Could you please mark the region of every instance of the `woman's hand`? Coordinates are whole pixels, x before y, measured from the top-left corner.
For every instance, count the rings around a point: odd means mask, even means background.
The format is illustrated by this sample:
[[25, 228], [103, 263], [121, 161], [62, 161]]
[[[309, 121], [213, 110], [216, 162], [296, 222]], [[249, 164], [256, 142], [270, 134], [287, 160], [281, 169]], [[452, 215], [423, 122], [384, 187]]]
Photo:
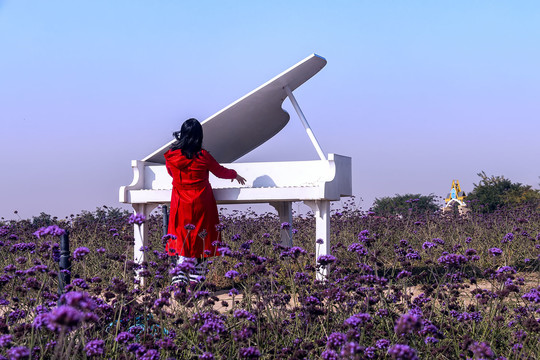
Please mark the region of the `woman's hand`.
[[237, 180], [239, 184], [244, 185], [246, 181], [247, 180], [243, 177], [237, 174], [236, 178], [235, 179], [231, 179], [231, 183], [233, 180]]

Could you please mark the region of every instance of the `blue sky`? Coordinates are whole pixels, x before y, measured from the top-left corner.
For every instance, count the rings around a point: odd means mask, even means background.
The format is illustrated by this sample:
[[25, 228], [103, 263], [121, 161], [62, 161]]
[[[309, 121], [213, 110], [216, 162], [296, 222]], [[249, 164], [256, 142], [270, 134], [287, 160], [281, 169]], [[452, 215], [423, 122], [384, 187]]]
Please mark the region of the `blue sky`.
[[[464, 192], [471, 191], [480, 170], [539, 188], [540, 78], [540, 4], [533, 1], [271, 1], [104, 1], [38, 1], [0, 0], [0, 177], [0, 217], [13, 218], [16, 209], [23, 219], [45, 212], [61, 217], [100, 206], [118, 206], [118, 188], [132, 181], [131, 159], [141, 159], [168, 141], [172, 132], [188, 117], [206, 118], [313, 52], [325, 57], [329, 63], [322, 71], [294, 92], [324, 151], [353, 157], [353, 190], [361, 207], [367, 210], [376, 197], [407, 193], [446, 195], [454, 178], [460, 180]], [[270, 161], [312, 159], [318, 158], [291, 106], [287, 101], [284, 107], [291, 115], [291, 121], [280, 134], [239, 161]]]

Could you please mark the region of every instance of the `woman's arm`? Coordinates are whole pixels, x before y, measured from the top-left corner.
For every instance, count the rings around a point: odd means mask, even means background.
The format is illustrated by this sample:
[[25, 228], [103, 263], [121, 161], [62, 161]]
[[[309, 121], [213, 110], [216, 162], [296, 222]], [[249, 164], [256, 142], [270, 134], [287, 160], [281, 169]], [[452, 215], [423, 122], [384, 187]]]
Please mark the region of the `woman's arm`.
[[237, 179], [238, 175], [236, 171], [232, 169], [229, 169], [221, 165], [205, 150], [203, 150], [202, 153], [207, 164], [208, 170], [218, 177], [221, 178], [235, 180], [233, 179]]

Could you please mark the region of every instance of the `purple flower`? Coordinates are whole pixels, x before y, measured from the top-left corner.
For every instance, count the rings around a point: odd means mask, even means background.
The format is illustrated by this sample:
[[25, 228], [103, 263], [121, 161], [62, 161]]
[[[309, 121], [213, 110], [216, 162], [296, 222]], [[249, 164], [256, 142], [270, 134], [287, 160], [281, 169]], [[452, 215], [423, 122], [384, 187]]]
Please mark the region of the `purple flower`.
[[458, 254], [447, 254], [438, 258], [438, 262], [441, 264], [449, 266], [458, 266], [462, 264], [464, 264], [469, 261], [468, 260], [464, 255]]
[[126, 348], [127, 351], [131, 353], [138, 353], [136, 354], [144, 353], [145, 349], [146, 350], [144, 346], [140, 344], [136, 343], [131, 343], [133, 344], [129, 344]]
[[171, 276], [175, 276], [187, 273], [194, 273], [195, 271], [195, 267], [196, 261], [192, 259], [186, 259], [181, 263], [177, 265], [172, 269], [168, 272]]
[[334, 256], [330, 255], [321, 255], [317, 260], [317, 262], [323, 266], [325, 266], [333, 263], [337, 260]]
[[[206, 335], [212, 334], [216, 334], [216, 335], [227, 332], [227, 329], [222, 319], [217, 317], [213, 317], [205, 320], [204, 324], [199, 328], [199, 332]], [[207, 336], [207, 341], [212, 340], [213, 336]]]
[[405, 257], [408, 259], [413, 260], [421, 260], [421, 257], [417, 251], [412, 249], [409, 249], [409, 251], [406, 255]]
[[368, 254], [367, 250], [364, 247], [361, 243], [353, 243], [348, 247], [348, 251], [351, 252], [355, 252], [360, 256], [367, 256]]
[[130, 224], [134, 224], [141, 225], [146, 221], [146, 217], [142, 214], [140, 214], [136, 213], [138, 214], [133, 214], [129, 217], [128, 222]]
[[238, 331], [235, 331], [233, 335], [234, 340], [237, 341], [241, 341], [249, 339], [253, 334], [253, 330], [251, 328], [247, 327], [245, 327]]
[[260, 351], [255, 347], [250, 347], [246, 348], [240, 348], [239, 353], [239, 354], [242, 359], [256, 359], [260, 357], [261, 355]]
[[191, 224], [187, 224], [183, 227], [187, 230], [195, 230], [196, 226], [195, 228], [195, 225]]
[[387, 349], [390, 345], [390, 341], [386, 339], [378, 339], [376, 343], [376, 347], [379, 349]]
[[37, 329], [40, 329], [44, 327], [49, 327], [50, 319], [49, 313], [43, 313], [39, 314], [34, 318], [32, 326]]
[[205, 352], [199, 356], [199, 359], [206, 360], [214, 360], [214, 357], [212, 353], [208, 352]]
[[344, 321], [344, 325], [346, 325], [354, 328], [360, 325], [362, 325], [370, 321], [371, 321], [371, 317], [369, 314], [365, 313], [361, 313], [353, 315]]
[[143, 355], [138, 358], [140, 360], [158, 360], [160, 359], [160, 355], [159, 351], [154, 349], [151, 349], [147, 351]]
[[7, 347], [12, 341], [13, 340], [12, 335], [0, 335], [0, 347]]
[[351, 359], [358, 358], [355, 356], [363, 352], [364, 348], [355, 342], [349, 342], [345, 344], [344, 344], [341, 350], [340, 354], [341, 358], [347, 359]]
[[104, 351], [104, 346], [105, 344], [103, 340], [96, 339], [87, 343], [85, 347], [86, 355], [90, 357], [94, 356], [103, 355]]
[[9, 359], [12, 360], [16, 360], [29, 359], [30, 357], [31, 352], [30, 351], [27, 347], [23, 346], [17, 346], [19, 347], [14, 347], [10, 349], [7, 353]]
[[396, 335], [400, 336], [420, 330], [422, 324], [420, 316], [418, 316], [409, 312], [409, 313], [404, 314], [398, 319], [394, 328]]
[[339, 360], [340, 358], [338, 354], [333, 350], [327, 349], [321, 353], [321, 358], [324, 360]]
[[91, 311], [95, 310], [97, 306], [95, 301], [91, 298], [89, 294], [85, 292], [72, 291], [62, 295], [60, 299], [60, 302], [73, 307], [79, 309], [83, 311]]
[[320, 238], [316, 240], [316, 243], [319, 244], [324, 244], [324, 243], [323, 239]]
[[232, 252], [229, 247], [220, 247], [219, 249], [218, 247], [218, 252], [223, 256], [232, 256], [233, 253]]
[[472, 256], [477, 254], [477, 253], [476, 249], [470, 248], [469, 248], [465, 250], [465, 255], [468, 256]]
[[498, 248], [491, 248], [488, 250], [491, 255], [494, 256], [498, 256], [502, 254], [502, 250]]
[[75, 249], [73, 253], [73, 258], [75, 261], [79, 261], [83, 259], [90, 251], [87, 247], [80, 247], [76, 249]]
[[516, 270], [513, 267], [509, 266], [503, 266], [496, 270], [496, 274], [502, 274], [507, 273], [512, 274], [516, 274]]
[[228, 295], [232, 297], [233, 296], [235, 296], [239, 294], [238, 290], [234, 288], [233, 288], [229, 291]]
[[72, 284], [74, 286], [80, 287], [82, 289], [88, 289], [89, 286], [87, 284], [84, 280], [80, 278], [75, 278], [77, 279], [73, 279]]
[[423, 249], [427, 249], [436, 248], [437, 246], [438, 245], [432, 242], [427, 241], [423, 243], [422, 247]]
[[539, 288], [535, 288], [531, 289], [528, 293], [525, 294], [521, 297], [529, 301], [537, 304], [540, 303], [540, 286]]
[[505, 244], [506, 243], [513, 241], [514, 237], [514, 234], [510, 232], [505, 235], [501, 241], [501, 243]]
[[49, 235], [58, 236], [65, 234], [65, 230], [60, 228], [56, 225], [52, 225], [47, 227], [43, 227], [39, 228], [36, 232], [32, 233], [39, 238], [41, 238], [41, 236]]
[[374, 347], [370, 347], [372, 346], [365, 348], [364, 353], [365, 356], [369, 359], [375, 358], [376, 356], [376, 350], [378, 350]]
[[281, 222], [281, 229], [285, 229], [286, 230], [290, 228], [291, 224], [287, 222], [283, 222], [282, 224]]
[[410, 271], [404, 270], [397, 274], [397, 279], [399, 279], [411, 276], [412, 273]]
[[230, 279], [234, 279], [234, 278], [239, 276], [239, 273], [238, 272], [234, 270], [229, 270], [231, 271], [226, 272], [225, 277]]
[[306, 306], [315, 306], [320, 304], [320, 301], [317, 297], [313, 296], [308, 296], [304, 298], [303, 301]]
[[119, 343], [124, 344], [131, 341], [135, 338], [134, 335], [128, 332], [120, 332], [117, 336], [115, 340]]
[[242, 309], [238, 309], [234, 311], [234, 315], [233, 316], [238, 319], [246, 319], [250, 321], [255, 322], [256, 321], [256, 317], [252, 314], [246, 310]]
[[475, 342], [469, 346], [469, 351], [470, 349], [473, 353], [475, 357], [480, 359], [483, 358], [490, 358], [494, 357], [494, 354], [490, 347], [484, 342], [478, 343], [479, 342]]
[[69, 331], [77, 327], [82, 321], [84, 316], [80, 311], [71, 306], [67, 305], [62, 305], [52, 310], [49, 314], [49, 318], [50, 322], [48, 325], [57, 325], [61, 327], [65, 328]]
[[326, 346], [330, 349], [338, 349], [345, 343], [346, 339], [346, 335], [342, 333], [338, 332], [333, 332], [328, 336]]
[[398, 344], [396, 344], [388, 349], [388, 355], [390, 355], [393, 359], [398, 360], [418, 360], [417, 351], [412, 348], [406, 345]]
[[286, 257], [290, 257], [294, 259], [296, 259], [302, 255], [307, 253], [308, 252], [304, 249], [300, 247], [295, 246], [287, 249], [282, 252], [281, 251], [280, 257], [282, 258]]

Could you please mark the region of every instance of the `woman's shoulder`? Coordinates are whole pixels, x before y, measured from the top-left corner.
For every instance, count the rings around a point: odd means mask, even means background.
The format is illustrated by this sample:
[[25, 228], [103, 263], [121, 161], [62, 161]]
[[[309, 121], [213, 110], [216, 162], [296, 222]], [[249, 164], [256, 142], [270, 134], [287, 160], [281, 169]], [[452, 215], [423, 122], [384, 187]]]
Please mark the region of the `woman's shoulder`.
[[212, 157], [212, 155], [205, 149], [201, 149], [199, 153], [201, 155], [199, 156], [208, 157]]
[[175, 158], [179, 156], [184, 156], [181, 149], [169, 149], [164, 153], [164, 157], [167, 159], [169, 159], [175, 157]]

